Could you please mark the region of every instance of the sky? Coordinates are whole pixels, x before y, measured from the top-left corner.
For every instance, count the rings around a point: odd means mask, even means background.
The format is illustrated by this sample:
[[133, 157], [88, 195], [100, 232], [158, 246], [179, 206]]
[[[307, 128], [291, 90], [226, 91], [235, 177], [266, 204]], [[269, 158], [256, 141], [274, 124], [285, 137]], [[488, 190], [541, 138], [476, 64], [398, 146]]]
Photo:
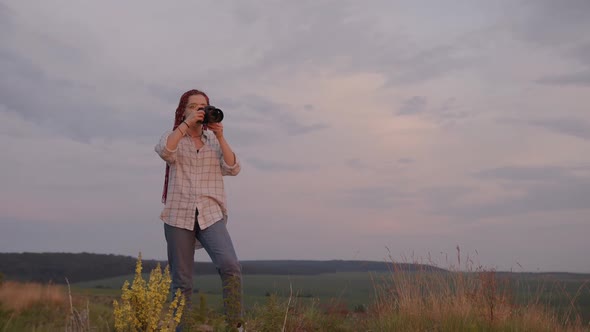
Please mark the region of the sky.
[[[590, 2], [586, 0], [414, 1], [277, 0], [229, 1], [12, 1], [0, 0], [0, 252], [97, 252], [167, 259], [161, 214], [165, 164], [153, 150], [161, 135], [171, 128], [180, 96], [189, 89], [204, 90], [213, 104], [225, 111], [224, 134], [243, 164], [239, 176], [225, 178], [229, 209], [228, 227], [240, 260], [297, 259], [329, 260], [342, 259], [430, 263], [444, 268], [485, 268], [502, 270], [590, 272], [590, 33]], [[195, 255], [196, 261], [211, 261], [201, 249]]]

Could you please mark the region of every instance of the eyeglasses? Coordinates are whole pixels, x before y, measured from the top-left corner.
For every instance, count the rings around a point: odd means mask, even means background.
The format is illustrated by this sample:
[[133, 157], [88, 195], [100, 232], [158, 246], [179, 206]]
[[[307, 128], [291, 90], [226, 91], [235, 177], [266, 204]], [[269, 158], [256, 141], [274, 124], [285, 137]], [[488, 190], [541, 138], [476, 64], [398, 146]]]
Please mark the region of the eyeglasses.
[[191, 110], [195, 110], [203, 107], [207, 105], [202, 105], [193, 103], [188, 105], [187, 104], [187, 108]]

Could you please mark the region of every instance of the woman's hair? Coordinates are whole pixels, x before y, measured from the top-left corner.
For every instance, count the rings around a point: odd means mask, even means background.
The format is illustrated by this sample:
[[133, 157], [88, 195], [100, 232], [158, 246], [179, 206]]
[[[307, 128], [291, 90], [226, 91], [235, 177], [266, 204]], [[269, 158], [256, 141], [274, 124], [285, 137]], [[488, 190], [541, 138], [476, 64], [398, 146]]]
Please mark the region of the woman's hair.
[[[174, 131], [182, 122], [184, 118], [184, 113], [190, 96], [195, 95], [200, 95], [204, 96], [208, 106], [209, 104], [209, 98], [203, 91], [193, 89], [186, 92], [181, 96], [178, 106], [175, 113], [175, 118], [173, 126]], [[164, 203], [166, 203], [169, 172], [170, 166], [166, 163], [165, 181], [163, 190], [162, 201]]]

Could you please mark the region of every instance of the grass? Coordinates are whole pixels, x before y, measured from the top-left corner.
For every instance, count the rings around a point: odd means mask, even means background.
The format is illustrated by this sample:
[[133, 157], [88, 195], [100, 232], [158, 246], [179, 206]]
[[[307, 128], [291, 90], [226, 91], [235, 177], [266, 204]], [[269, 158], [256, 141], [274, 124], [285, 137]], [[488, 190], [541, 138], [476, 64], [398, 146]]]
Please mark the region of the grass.
[[104, 329], [93, 329], [97, 331], [110, 331], [109, 324], [112, 314], [111, 309], [100, 303], [91, 303], [86, 298], [78, 296], [71, 297], [67, 287], [62, 285], [44, 284], [24, 282], [6, 281], [0, 285], [0, 331], [6, 332], [11, 331], [34, 331], [38, 332], [53, 331], [85, 331], [89, 330], [90, 321], [98, 323], [104, 323]]
[[[303, 301], [309, 302], [315, 298], [323, 301], [339, 300], [347, 303], [351, 309], [358, 305], [367, 304], [372, 300], [372, 274], [361, 272], [348, 272], [344, 273], [331, 273], [315, 275], [297, 276], [275, 275], [244, 275], [244, 283], [245, 303], [248, 308], [256, 304], [261, 304], [265, 302], [270, 294], [275, 294], [281, 297], [288, 297], [291, 285], [298, 296]], [[105, 279], [75, 284], [72, 288], [79, 292], [83, 292], [88, 294], [117, 296], [120, 292], [120, 288], [125, 280], [129, 280], [134, 276], [128, 275], [120, 277]], [[195, 277], [194, 286], [200, 292], [193, 295], [193, 301], [198, 301], [199, 293], [207, 296], [209, 303], [216, 306], [221, 303], [221, 283], [218, 275], [200, 275]], [[376, 275], [385, 276], [387, 273], [377, 273]]]
[[48, 305], [57, 305], [57, 306], [66, 304], [68, 300], [62, 286], [54, 285], [44, 285], [36, 283], [22, 283], [10, 281], [5, 281], [0, 289], [0, 303], [2, 303], [4, 309], [17, 313], [19, 313], [38, 303], [42, 303]]
[[[337, 302], [351, 310], [373, 303], [376, 299], [376, 289], [395, 286], [392, 276], [397, 273], [401, 279], [401, 271], [392, 273], [366, 273], [362, 272], [332, 273], [308, 276], [264, 275], [244, 275], [245, 305], [249, 308], [266, 303], [269, 294], [275, 294], [279, 298], [288, 299], [291, 285], [300, 304], [312, 304], [314, 300], [324, 304]], [[558, 313], [565, 315], [574, 308], [582, 317], [585, 322], [590, 322], [590, 290], [588, 282], [590, 275], [571, 275], [567, 274], [550, 276], [545, 275], [497, 272], [494, 276], [503, 287], [510, 285], [511, 301], [518, 305], [526, 305], [532, 303], [549, 306]], [[77, 284], [72, 288], [79, 293], [101, 296], [118, 296], [123, 280], [130, 280], [132, 275]], [[195, 287], [206, 296], [210, 306], [217, 307], [221, 306], [220, 281], [217, 275], [207, 275], [205, 276], [195, 276]], [[459, 272], [416, 272], [405, 277], [417, 279], [407, 281], [426, 282], [417, 278], [439, 278], [430, 281], [431, 285], [436, 282], [443, 284], [454, 282], [452, 278]], [[478, 278], [482, 272], [463, 272], [464, 282], [468, 282], [467, 278]], [[194, 294], [193, 300], [198, 302], [199, 294]]]
[[[590, 287], [587, 275], [564, 274], [540, 275], [529, 273], [516, 274], [501, 272], [475, 265], [468, 259], [464, 268], [452, 266], [443, 272], [422, 271], [408, 272], [400, 270], [396, 264], [392, 264], [390, 273], [336, 273], [308, 276], [245, 275], [244, 279], [247, 311], [246, 320], [249, 331], [566, 331], [590, 331]], [[132, 275], [72, 285], [73, 300], [71, 305], [67, 287], [5, 281], [0, 288], [0, 331], [42, 331], [65, 330], [76, 313], [87, 313], [85, 330], [100, 331], [113, 331], [112, 300], [121, 296], [120, 288], [124, 281], [133, 279]], [[195, 284], [201, 293], [194, 294], [194, 310], [185, 316], [190, 331], [208, 330], [221, 331], [225, 328], [221, 310], [221, 283], [218, 276], [196, 276]], [[461, 266], [461, 258], [458, 252], [457, 266]]]

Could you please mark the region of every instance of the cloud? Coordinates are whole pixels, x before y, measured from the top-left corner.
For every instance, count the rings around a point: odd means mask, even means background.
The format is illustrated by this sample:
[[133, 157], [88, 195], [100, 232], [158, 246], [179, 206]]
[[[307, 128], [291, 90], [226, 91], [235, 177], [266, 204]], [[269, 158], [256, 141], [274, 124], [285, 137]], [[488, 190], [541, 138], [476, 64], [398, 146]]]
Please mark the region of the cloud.
[[567, 178], [568, 172], [566, 168], [553, 166], [535, 167], [522, 167], [508, 166], [506, 167], [502, 167], [484, 170], [474, 173], [475, 176], [482, 179], [493, 180], [524, 181], [555, 181]]
[[[536, 82], [540, 84], [551, 85], [561, 85], [568, 86], [566, 85], [579, 86], [590, 86], [590, 42], [575, 45], [570, 49], [563, 52], [563, 55], [569, 59], [578, 63], [576, 71], [567, 73], [548, 75], [537, 79]], [[588, 28], [590, 28], [590, 24], [588, 24]]]
[[163, 103], [169, 104], [173, 107], [170, 111], [171, 114], [173, 114], [177, 107], [181, 96], [190, 89], [183, 88], [179, 85], [175, 85], [173, 84], [167, 85], [160, 83], [155, 82], [151, 82], [146, 84], [146, 92], [161, 100]]
[[[437, 1], [423, 3], [376, 0], [370, 4], [349, 0], [278, 2], [256, 0], [246, 3], [177, 1], [173, 4], [133, 1], [112, 4], [71, 2], [65, 11], [48, 2], [0, 4], [0, 144], [8, 157], [3, 164], [0, 225], [11, 224], [0, 233], [20, 248], [99, 249], [101, 244], [76, 241], [95, 231], [101, 234], [121, 223], [121, 239], [152, 219], [154, 228], [126, 242], [115, 238], [114, 251], [136, 254], [138, 248], [155, 255], [166, 254], [158, 218], [165, 166], [152, 149], [162, 132], [170, 128], [180, 95], [190, 88], [204, 89], [226, 115], [225, 136], [245, 165], [243, 174], [227, 181], [235, 237], [249, 257], [278, 256], [293, 258], [348, 254], [337, 242], [355, 241], [355, 249], [379, 258], [387, 241], [417, 249], [443, 246], [458, 239], [489, 247], [499, 262], [511, 261], [513, 250], [528, 249], [525, 259], [540, 257], [533, 252], [546, 248], [542, 230], [562, 229], [559, 217], [566, 215], [577, 221], [587, 216], [589, 160], [585, 152], [589, 131], [584, 86], [590, 62], [590, 41], [580, 31], [588, 30], [586, 2], [557, 3], [545, 0], [467, 2], [454, 8]], [[17, 242], [32, 228], [55, 234], [65, 233], [69, 224], [77, 224], [70, 231], [72, 242], [47, 240], [45, 246]], [[302, 236], [311, 226], [316, 232], [305, 249], [295, 240], [285, 243], [248, 240], [265, 228], [264, 239], [281, 239], [279, 232], [289, 229]], [[511, 235], [513, 241], [501, 258], [489, 233], [506, 236], [497, 222], [519, 223], [522, 233]], [[326, 253], [325, 240], [337, 226], [342, 235]], [[573, 255], [568, 266], [586, 268], [584, 257]], [[588, 248], [587, 243], [577, 236], [569, 248]], [[535, 246], [522, 246], [521, 234], [534, 238]], [[569, 232], [580, 234], [586, 229], [572, 224]], [[560, 248], [558, 259], [570, 253]], [[555, 264], [539, 258], [543, 267]], [[358, 229], [358, 219], [368, 226]], [[368, 112], [359, 118], [358, 109]]]
[[441, 77], [456, 71], [469, 68], [478, 63], [482, 57], [475, 52], [469, 52], [471, 45], [465, 45], [454, 41], [446, 44], [428, 47], [417, 52], [406, 56], [394, 56], [390, 64], [392, 70], [387, 75], [386, 87], [392, 87], [400, 85], [415, 84], [421, 83], [428, 80]]
[[545, 47], [551, 47], [567, 45], [573, 40], [571, 36], [580, 36], [580, 31], [586, 31], [590, 25], [588, 18], [588, 12], [590, 12], [590, 2], [583, 0], [572, 0], [567, 2], [567, 4], [550, 0], [524, 0], [512, 9], [512, 17], [513, 21], [512, 26], [513, 31], [524, 40]]
[[0, 18], [3, 20], [0, 20], [1, 24], [5, 25], [9, 25], [9, 23], [12, 23], [12, 17], [14, 14], [14, 13], [9, 7], [2, 3], [0, 3]]
[[504, 118], [500, 118], [496, 120], [498, 123], [510, 125], [512, 126], [525, 125], [543, 128], [556, 133], [574, 137], [584, 140], [590, 140], [590, 124], [586, 119], [574, 117], [563, 117], [541, 118], [531, 118], [525, 119], [506, 117]]
[[333, 202], [338, 206], [350, 208], [374, 209], [383, 210], [389, 210], [402, 207], [413, 198], [413, 194], [398, 189], [391, 186], [377, 185], [372, 186], [365, 186], [353, 188], [339, 193], [333, 198]]
[[218, 101], [221, 106], [231, 108], [233, 113], [228, 114], [232, 119], [242, 124], [248, 125], [265, 124], [267, 128], [272, 128], [280, 133], [285, 133], [289, 136], [295, 136], [307, 134], [329, 128], [327, 124], [316, 120], [307, 113], [312, 106], [308, 104], [296, 105], [292, 105], [281, 103], [277, 103], [269, 98], [254, 94], [242, 95], [239, 99], [233, 98], [223, 98]]
[[511, 13], [505, 20], [504, 25], [510, 34], [519, 40], [525, 42], [525, 47], [531, 52], [540, 51], [541, 56], [550, 54], [558, 58], [560, 62], [569, 61], [575, 68], [559, 73], [543, 73], [541, 77], [533, 81], [539, 84], [547, 85], [578, 86], [590, 86], [590, 40], [580, 31], [588, 31], [590, 27], [590, 21], [587, 16], [590, 11], [590, 2], [583, 0], [570, 0], [566, 4], [549, 0], [521, 0], [511, 7]]
[[576, 60], [583, 64], [590, 66], [590, 41], [584, 43], [574, 46], [574, 47], [569, 53], [569, 54], [571, 58]]
[[430, 199], [434, 200], [438, 200], [444, 198], [448, 200], [452, 200], [472, 193], [477, 189], [471, 186], [457, 185], [441, 185], [439, 186], [428, 187], [420, 190], [419, 194]]
[[502, 216], [507, 217], [530, 213], [541, 212], [576, 210], [586, 210], [590, 204], [590, 182], [586, 179], [574, 181], [566, 181], [550, 184], [552, 185], [534, 185], [524, 188], [525, 192], [521, 197], [509, 198], [502, 198], [490, 203], [463, 207], [455, 209], [455, 213], [465, 218], [472, 218], [476, 219], [481, 218]]
[[[174, 112], [180, 96], [184, 91], [167, 86], [155, 84], [148, 85], [146, 91], [170, 106], [163, 112], [158, 112], [152, 107], [146, 108], [140, 97], [138, 104], [126, 109], [121, 109], [109, 102], [109, 98], [104, 98], [89, 82], [62, 79], [48, 75], [39, 66], [8, 50], [0, 48], [0, 99], [7, 108], [19, 113], [28, 120], [49, 128], [67, 137], [84, 142], [97, 138], [105, 138], [109, 139], [142, 137], [146, 140], [172, 126]], [[218, 101], [223, 105], [236, 107], [228, 115], [228, 119], [252, 123], [260, 121], [291, 136], [303, 135], [328, 128], [328, 124], [306, 119], [298, 119], [296, 115], [296, 107], [275, 103], [268, 99], [254, 95], [248, 95], [236, 100], [226, 98]], [[251, 140], [256, 133], [247, 129], [237, 129], [237, 136], [242, 131], [245, 137], [235, 137], [239, 142]], [[301, 110], [308, 110], [311, 105], [301, 105]]]
[[579, 138], [586, 140], [590, 140], [590, 123], [584, 120], [585, 119], [571, 118], [572, 117], [567, 118], [561, 117], [563, 118], [543, 119], [531, 120], [529, 123], [532, 125], [541, 127], [546, 128], [552, 131], [563, 134]]
[[[246, 8], [238, 5], [227, 12], [235, 21], [230, 25], [237, 28], [231, 39], [235, 43], [235, 53], [247, 52], [230, 66], [225, 65], [213, 52], [204, 59], [215, 59], [208, 68], [196, 68], [194, 74], [202, 78], [196, 80], [185, 77], [174, 78], [163, 83], [146, 82], [139, 77], [116, 74], [117, 63], [92, 63], [97, 58], [79, 48], [80, 41], [73, 38], [66, 43], [57, 41], [54, 45], [43, 47], [41, 51], [67, 55], [63, 59], [72, 59], [88, 68], [98, 65], [106, 65], [105, 70], [118, 82], [98, 80], [95, 72], [86, 80], [60, 78], [44, 71], [47, 67], [33, 63], [18, 63], [20, 70], [4, 77], [0, 83], [7, 107], [26, 114], [36, 121], [81, 141], [87, 141], [96, 137], [129, 137], [135, 135], [149, 136], [159, 132], [171, 122], [171, 116], [181, 93], [195, 82], [217, 95], [224, 89], [226, 96], [253, 77], [258, 83], [262, 79], [279, 80], [286, 75], [322, 68], [338, 73], [370, 71], [387, 76], [392, 83], [417, 82], [435, 77], [464, 64], [462, 46], [448, 44], [407, 47], [412, 43], [411, 38], [399, 30], [387, 28], [395, 26], [382, 11], [362, 6], [353, 1], [316, 3], [310, 1], [288, 6], [256, 2]], [[215, 100], [221, 104], [236, 105], [246, 111], [241, 114], [260, 111], [258, 119], [275, 121], [273, 125], [289, 136], [305, 135], [329, 128], [328, 124], [297, 116], [297, 109], [309, 110], [310, 104], [304, 100], [301, 105], [286, 105], [263, 100], [258, 95], [241, 93], [237, 97]], [[101, 31], [87, 31], [73, 37], [91, 39], [101, 54], [110, 54]], [[140, 96], [146, 93], [159, 100], [155, 106]], [[11, 59], [20, 61], [26, 57], [12, 49]], [[37, 95], [24, 99], [18, 97], [31, 90], [39, 91]], [[267, 29], [279, 21], [290, 29]], [[129, 49], [118, 49], [117, 57], [127, 56]], [[121, 39], [126, 40], [133, 37], [123, 30]], [[134, 44], [141, 45], [143, 36], [132, 40]], [[396, 6], [383, 1], [382, 5], [394, 10]], [[125, 100], [121, 102], [112, 102], [112, 95]], [[137, 106], [129, 102], [134, 96], [137, 100]], [[252, 45], [273, 45], [251, 49]], [[208, 20], [200, 20], [198, 24], [207, 25]], [[122, 97], [118, 91], [126, 91], [127, 97]], [[149, 6], [143, 9], [149, 11], [156, 9]], [[171, 47], [177, 38], [170, 38]], [[95, 23], [90, 16], [89, 26]], [[6, 67], [13, 67], [15, 63], [8, 63]], [[137, 119], [141, 119], [141, 125], [135, 124]], [[183, 54], [178, 64], [184, 63]], [[23, 84], [12, 84], [21, 79]], [[80, 23], [69, 22], [73, 27]], [[97, 18], [103, 13], [98, 9]], [[364, 50], [380, 50], [368, 53]], [[65, 66], [71, 71], [77, 68]], [[75, 77], [70, 73], [63, 77]], [[274, 111], [261, 112], [270, 108]]]
[[483, 170], [474, 174], [474, 176], [483, 180], [494, 182], [500, 181], [506, 190], [509, 190], [515, 194], [497, 196], [484, 202], [466, 204], [461, 201], [454, 201], [447, 199], [439, 203], [432, 211], [439, 214], [457, 217], [473, 222], [481, 218], [500, 217], [513, 217], [530, 213], [575, 210], [584, 210], [590, 208], [590, 177], [575, 174], [576, 167], [565, 168], [548, 166], [542, 167], [528, 167], [508, 166], [499, 168]]
[[430, 105], [433, 104], [426, 96], [414, 96], [404, 100], [398, 110], [394, 112], [395, 115], [400, 116], [417, 116], [442, 126], [446, 126], [455, 124], [468, 118], [473, 116], [473, 112], [466, 111], [462, 106], [458, 104], [456, 98], [452, 97], [445, 99], [437, 105]]
[[310, 167], [309, 165], [305, 166], [300, 164], [296, 164], [285, 162], [273, 161], [271, 160], [252, 157], [246, 157], [245, 159], [249, 164], [253, 166], [257, 169], [261, 171], [279, 172], [292, 171], [301, 171], [306, 169]]
[[[440, 77], [452, 72], [477, 65], [482, 56], [471, 42], [465, 43], [461, 38], [450, 40], [429, 40], [422, 43], [417, 41], [407, 27], [391, 18], [406, 9], [403, 5], [393, 2], [379, 1], [378, 6], [366, 6], [354, 1], [300, 1], [292, 4], [260, 2], [250, 2], [247, 9], [240, 5], [232, 11], [242, 31], [248, 33], [242, 37], [260, 46], [247, 64], [228, 70], [220, 69], [209, 72], [214, 76], [223, 77], [228, 80], [261, 75], [262, 73], [269, 78], [286, 73], [311, 73], [318, 71], [328, 73], [348, 74], [362, 72], [376, 73], [387, 78], [384, 87], [390, 87], [409, 84], [416, 84]], [[278, 23], [287, 28], [275, 28]]]
[[415, 96], [405, 100], [399, 109], [395, 114], [402, 115], [415, 114], [425, 112], [427, 104], [427, 99], [423, 96]]
[[158, 124], [165, 120], [162, 116], [153, 112], [147, 112], [139, 105], [133, 109], [118, 109], [116, 105], [109, 103], [109, 98], [105, 98], [96, 93], [96, 86], [89, 82], [82, 80], [73, 80], [57, 77], [47, 73], [39, 64], [34, 63], [21, 55], [5, 47], [0, 47], [0, 99], [5, 108], [17, 113], [27, 120], [47, 128], [51, 128], [54, 132], [79, 141], [87, 142], [95, 138], [127, 138], [141, 136], [152, 136], [159, 128]]
[[417, 162], [414, 159], [405, 157], [399, 158], [396, 160], [382, 160], [377, 162], [373, 159], [355, 157], [353, 158], [348, 158], [343, 161], [343, 165], [348, 168], [355, 171], [355, 174], [378, 175], [385, 176], [394, 172], [400, 172], [408, 169]]
[[416, 195], [426, 203], [426, 208], [429, 212], [434, 214], [451, 215], [455, 212], [454, 207], [462, 207], [463, 205], [461, 202], [462, 199], [477, 192], [477, 187], [464, 185], [439, 185], [435, 186], [427, 186], [419, 190]]
[[540, 78], [535, 82], [548, 85], [562, 85], [585, 86], [590, 86], [590, 68], [579, 72], [547, 76]]
[[345, 161], [345, 165], [355, 170], [366, 170], [368, 167], [367, 163], [362, 161], [360, 158], [350, 158], [352, 159], [348, 159]]
[[401, 158], [397, 160], [399, 162], [397, 163], [406, 164], [410, 164], [415, 162], [415, 160], [411, 158]]

